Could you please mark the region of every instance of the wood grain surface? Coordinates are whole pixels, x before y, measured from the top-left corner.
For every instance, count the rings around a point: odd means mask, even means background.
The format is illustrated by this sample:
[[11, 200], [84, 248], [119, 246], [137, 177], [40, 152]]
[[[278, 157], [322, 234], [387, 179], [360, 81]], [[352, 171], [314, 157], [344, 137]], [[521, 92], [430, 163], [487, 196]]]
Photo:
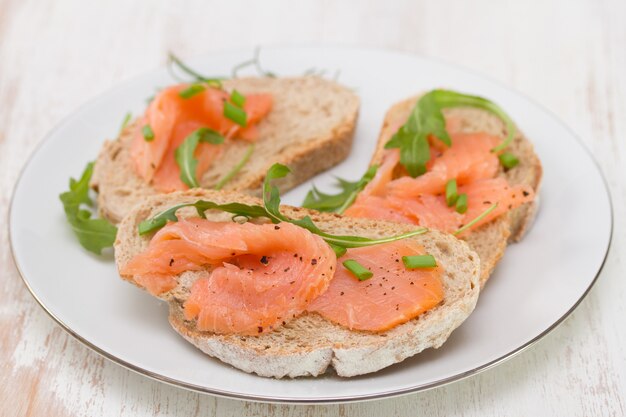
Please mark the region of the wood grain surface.
[[[626, 226], [626, 4], [625, 0], [517, 1], [424, 1], [408, 0], [364, 1], [296, 0], [167, 2], [163, 1], [0, 0], [0, 219], [6, 219], [11, 192], [23, 164], [48, 131], [79, 106], [123, 80], [163, 64], [169, 49], [187, 57], [213, 50], [252, 45], [323, 42], [397, 49], [416, 52], [465, 66], [488, 75], [524, 93], [553, 112], [579, 134], [600, 163], [611, 188], [615, 213], [613, 246], [597, 285], [575, 313], [560, 327], [530, 349], [498, 367], [452, 385], [398, 398], [350, 405], [306, 406], [256, 404], [201, 395], [146, 379], [104, 359], [69, 336], [46, 315], [25, 288], [11, 259], [6, 226], [0, 228], [0, 416], [149, 416], [182, 415], [243, 416], [271, 415], [284, 416], [521, 416], [544, 415], [581, 416], [621, 416], [626, 414]], [[571, 202], [584, 197], [584, 189]]]

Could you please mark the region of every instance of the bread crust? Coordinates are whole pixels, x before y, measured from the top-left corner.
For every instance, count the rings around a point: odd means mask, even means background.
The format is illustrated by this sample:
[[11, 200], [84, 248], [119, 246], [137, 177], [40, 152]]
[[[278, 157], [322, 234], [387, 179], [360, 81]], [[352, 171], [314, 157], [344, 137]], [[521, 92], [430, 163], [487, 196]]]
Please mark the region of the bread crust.
[[[352, 91], [334, 82], [317, 77], [300, 77], [296, 78], [245, 78], [225, 81], [223, 86], [228, 89], [234, 88], [245, 94], [268, 92], [274, 96], [274, 106], [269, 115], [258, 124], [259, 136], [253, 156], [239, 174], [225, 185], [224, 189], [258, 195], [266, 172], [273, 163], [278, 162], [289, 166], [294, 174], [276, 183], [282, 192], [286, 191], [344, 160], [350, 152], [359, 109], [359, 99]], [[133, 207], [149, 196], [157, 194], [156, 190], [136, 174], [130, 154], [130, 149], [137, 121], [125, 128], [116, 140], [106, 142], [97, 158], [91, 185], [98, 193], [99, 215], [117, 224]], [[248, 146], [246, 141], [234, 140], [225, 143], [218, 159], [200, 179], [201, 187], [212, 188], [242, 157]]]
[[[430, 231], [422, 235], [412, 237], [437, 259], [443, 268], [444, 298], [442, 304], [408, 322], [381, 333], [354, 331], [332, 323], [314, 313], [306, 313], [273, 332], [257, 336], [220, 335], [197, 331], [194, 321], [185, 321], [181, 307], [188, 297], [190, 286], [204, 273], [186, 272], [177, 277], [178, 287], [160, 296], [170, 304], [169, 322], [178, 333], [205, 353], [244, 371], [277, 378], [321, 375], [331, 366], [339, 376], [346, 377], [373, 372], [401, 361], [428, 348], [438, 348], [474, 309], [479, 295], [480, 267], [478, 257], [464, 242], [449, 235], [434, 231]], [[151, 238], [137, 235], [137, 226], [141, 221], [175, 204], [203, 199], [223, 204], [235, 201], [248, 204], [259, 204], [260, 200], [251, 196], [233, 192], [220, 192], [199, 189], [151, 197], [136, 207], [121, 223], [115, 245], [116, 264], [120, 270], [135, 255], [146, 248]], [[282, 212], [291, 217], [311, 216], [320, 229], [339, 234], [354, 234], [373, 238], [398, 234], [413, 230], [415, 226], [368, 219], [354, 219], [283, 205]], [[209, 211], [206, 218], [216, 221], [230, 219], [230, 215], [220, 212]], [[181, 209], [178, 213], [179, 217], [197, 216], [194, 210]], [[133, 276], [121, 276], [133, 283]]]
[[[535, 191], [536, 197], [534, 201], [524, 204], [489, 223], [478, 228], [470, 233], [464, 238], [479, 256], [481, 263], [481, 287], [485, 285], [495, 267], [504, 254], [507, 244], [520, 241], [531, 226], [538, 207], [538, 197], [542, 174], [542, 166], [532, 144], [520, 130], [516, 127], [516, 134], [508, 150], [517, 156], [520, 162], [517, 166], [507, 171], [501, 170], [498, 175], [504, 177], [512, 185], [528, 185]], [[444, 116], [458, 118], [460, 130], [464, 132], [484, 132], [495, 135], [506, 136], [506, 129], [500, 119], [488, 112], [478, 109], [465, 107], [461, 108], [444, 109]], [[371, 160], [371, 165], [380, 163], [384, 153], [384, 146], [399, 127], [405, 122], [420, 96], [415, 96], [397, 103], [391, 107], [385, 116], [375, 151]]]

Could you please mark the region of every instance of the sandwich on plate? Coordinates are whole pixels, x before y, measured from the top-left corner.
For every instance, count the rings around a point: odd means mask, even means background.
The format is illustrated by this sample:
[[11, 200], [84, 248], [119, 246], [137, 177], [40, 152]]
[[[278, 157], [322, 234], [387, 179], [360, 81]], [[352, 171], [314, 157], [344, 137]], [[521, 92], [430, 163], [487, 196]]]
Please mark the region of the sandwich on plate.
[[508, 242], [519, 241], [532, 223], [538, 202], [537, 198], [542, 172], [541, 164], [530, 143], [501, 108], [487, 99], [447, 90], [433, 90], [421, 96], [409, 98], [392, 106], [385, 117], [370, 167], [360, 180], [353, 183], [341, 180], [343, 192], [336, 195], [325, 194], [314, 188], [307, 196], [303, 206], [323, 211], [338, 212], [350, 217], [386, 220], [417, 225], [453, 234], [466, 240], [479, 257], [481, 265], [481, 286], [486, 282], [498, 261], [502, 258]]
[[359, 107], [359, 99], [352, 91], [332, 81], [314, 76], [287, 78], [264, 77], [221, 80], [202, 77], [196, 74], [193, 82], [173, 85], [159, 91], [150, 101], [144, 114], [125, 126], [116, 140], [106, 142], [96, 160], [91, 185], [98, 193], [98, 208], [101, 216], [117, 224], [133, 207], [149, 196], [197, 187], [238, 191], [258, 194], [265, 174], [273, 163], [289, 164], [295, 174], [280, 184], [281, 190], [285, 191], [342, 161], [349, 154]]
[[403, 360], [429, 347], [439, 347], [473, 310], [479, 294], [479, 259], [466, 243], [448, 234], [407, 224], [347, 217], [280, 205], [278, 189], [269, 181], [282, 179], [289, 169], [275, 164], [267, 175], [262, 199], [239, 193], [198, 189], [151, 197], [133, 208], [120, 224], [115, 246], [116, 263], [122, 277], [169, 303], [169, 320], [176, 331], [204, 352], [244, 371], [270, 377], [318, 376], [332, 366], [338, 375], [347, 377], [373, 372]]

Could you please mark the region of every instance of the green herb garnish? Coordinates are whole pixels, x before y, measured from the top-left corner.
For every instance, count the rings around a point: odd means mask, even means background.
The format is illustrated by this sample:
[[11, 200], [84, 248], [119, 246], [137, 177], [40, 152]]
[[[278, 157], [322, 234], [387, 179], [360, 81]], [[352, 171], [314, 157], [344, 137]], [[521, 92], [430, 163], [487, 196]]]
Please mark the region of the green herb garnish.
[[262, 67], [260, 63], [260, 47], [256, 47], [254, 53], [253, 58], [245, 61], [237, 65], [232, 69], [231, 74], [232, 78], [238, 78], [238, 72], [242, 69], [250, 66], [254, 66], [257, 72], [262, 76], [271, 78], [275, 78], [277, 75], [269, 71], [265, 71]]
[[374, 177], [378, 169], [378, 165], [372, 165], [358, 181], [352, 182], [337, 178], [338, 182], [338, 186], [343, 190], [339, 193], [334, 195], [323, 193], [315, 187], [308, 193], [303, 203], [303, 207], [314, 209], [320, 211], [342, 213], [353, 203], [357, 196]]
[[119, 130], [119, 134], [121, 134], [128, 125], [132, 117], [132, 113], [131, 112], [127, 112], [123, 120]]
[[200, 187], [196, 175], [197, 166], [198, 162], [194, 155], [196, 149], [199, 143], [203, 143], [220, 144], [224, 142], [224, 137], [214, 130], [203, 127], [192, 132], [175, 151], [175, 159], [180, 170], [180, 179], [191, 188]]
[[347, 248], [339, 246], [333, 245], [334, 244], [329, 244], [329, 245], [333, 251], [334, 251], [337, 258], [339, 258], [344, 255], [347, 251]]
[[147, 124], [143, 126], [142, 131], [143, 136], [146, 142], [150, 142], [154, 140], [155, 136], [153, 131], [150, 125], [148, 124]]
[[400, 148], [400, 162], [412, 177], [416, 177], [426, 172], [426, 164], [430, 158], [430, 153], [428, 137], [434, 135], [446, 145], [451, 146], [451, 140], [445, 126], [445, 120], [442, 109], [465, 106], [480, 108], [494, 114], [505, 123], [507, 134], [506, 139], [491, 151], [497, 152], [503, 150], [510, 144], [515, 134], [515, 129], [512, 121], [509, 117], [498, 105], [482, 97], [467, 95], [448, 90], [433, 90], [420, 98], [413, 109], [406, 123], [396, 132], [384, 147], [388, 149], [393, 148]]
[[370, 279], [373, 275], [373, 273], [355, 260], [349, 259], [342, 263], [344, 267], [348, 270], [360, 281], [364, 281]]
[[236, 217], [255, 218], [266, 216], [266, 211], [263, 207], [255, 205], [247, 205], [238, 203], [218, 204], [213, 202], [201, 200], [191, 203], [185, 203], [174, 206], [163, 211], [151, 218], [141, 222], [138, 227], [139, 234], [142, 235], [158, 230], [166, 225], [168, 221], [175, 222], [179, 220], [175, 213], [180, 209], [186, 207], [194, 207], [201, 218], [206, 218], [204, 212], [208, 210], [214, 209], [231, 213]]
[[181, 80], [173, 71], [171, 66], [175, 65], [182, 71], [193, 78], [195, 82], [204, 83], [212, 87], [218, 88], [222, 88], [221, 77], [208, 77], [200, 74], [185, 64], [176, 56], [175, 56], [171, 51], [168, 55], [168, 67], [172, 76], [180, 81], [185, 81]]
[[236, 90], [233, 90], [230, 96], [230, 99], [233, 104], [238, 107], [242, 108], [245, 104], [246, 100], [245, 96], [240, 93]]
[[153, 217], [140, 223], [139, 228], [139, 234], [145, 234], [160, 229], [169, 221], [177, 221], [178, 219], [175, 214], [177, 210], [183, 207], [195, 207], [199, 215], [204, 218], [204, 210], [215, 209], [228, 212], [234, 215], [233, 217], [244, 217], [249, 218], [266, 217], [274, 223], [288, 222], [308, 230], [324, 239], [340, 257], [344, 253], [346, 248], [352, 248], [369, 246], [377, 244], [386, 243], [425, 233], [429, 229], [419, 228], [411, 232], [379, 239], [373, 239], [357, 236], [334, 235], [324, 232], [318, 228], [310, 217], [306, 216], [300, 219], [292, 219], [280, 213], [280, 197], [278, 187], [271, 185], [272, 181], [286, 176], [291, 171], [285, 165], [275, 164], [267, 172], [263, 187], [263, 206], [234, 203], [221, 205], [209, 201], [199, 200], [193, 203], [187, 203], [172, 207]]
[[242, 158], [225, 176], [221, 178], [215, 186], [215, 190], [221, 190], [225, 184], [229, 182], [232, 178], [236, 176], [243, 167], [247, 163], [255, 149], [255, 144], [250, 144], [247, 148]]
[[518, 165], [519, 164], [519, 160], [516, 156], [511, 153], [507, 152], [504, 152], [498, 156], [500, 162], [502, 166], [506, 169], [510, 169]]
[[435, 258], [431, 255], [427, 254], [425, 255], [407, 256], [403, 256], [402, 259], [403, 263], [407, 269], [430, 268], [436, 267], [437, 265]]
[[484, 218], [490, 213], [497, 207], [498, 203], [494, 203], [488, 208], [475, 218], [471, 221], [460, 228], [454, 232], [452, 233], [456, 235], [461, 233], [468, 229]]
[[203, 85], [198, 83], [194, 83], [185, 89], [179, 92], [179, 96], [184, 99], [189, 99], [196, 95], [201, 93], [205, 91], [206, 87]]
[[446, 185], [445, 190], [446, 202], [448, 207], [451, 207], [455, 205], [459, 197], [458, 194], [457, 188], [457, 184], [455, 179], [450, 179]]
[[245, 128], [247, 124], [247, 115], [245, 111], [241, 108], [236, 106], [228, 101], [225, 101], [224, 104], [223, 115], [235, 123]]
[[467, 194], [464, 193], [459, 195], [455, 204], [455, 209], [458, 213], [463, 214], [467, 211], [468, 207], [468, 199]]
[[63, 204], [66, 217], [78, 239], [81, 245], [86, 249], [96, 254], [101, 254], [102, 250], [112, 246], [116, 238], [117, 228], [104, 219], [99, 219], [91, 218], [92, 213], [85, 209], [81, 209], [81, 205], [94, 205], [89, 196], [89, 182], [93, 173], [94, 163], [90, 161], [87, 165], [81, 177], [78, 181], [70, 177], [69, 186], [69, 190], [59, 195], [60, 200]]

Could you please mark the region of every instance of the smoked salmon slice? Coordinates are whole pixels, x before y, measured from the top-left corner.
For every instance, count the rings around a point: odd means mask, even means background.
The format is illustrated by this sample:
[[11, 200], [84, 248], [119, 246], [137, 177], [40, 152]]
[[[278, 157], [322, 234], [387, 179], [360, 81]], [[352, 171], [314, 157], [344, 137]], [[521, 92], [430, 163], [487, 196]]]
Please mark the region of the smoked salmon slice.
[[467, 230], [474, 229], [523, 204], [532, 201], [534, 193], [530, 186], [510, 186], [504, 178], [493, 178], [474, 182], [459, 188], [459, 193], [465, 193], [468, 197], [468, 210], [462, 214], [457, 212], [454, 207], [448, 207], [444, 195], [421, 194], [410, 198], [403, 198], [392, 195], [385, 198], [373, 196], [358, 197], [354, 205], [347, 209], [344, 214], [353, 217], [380, 219], [405, 223], [411, 223], [425, 227], [449, 233], [454, 232], [480, 215], [493, 204], [497, 202], [497, 207]]
[[[402, 256], [411, 256], [424, 254], [424, 248], [410, 238], [389, 243], [366, 247], [350, 249], [338, 261], [336, 273], [326, 292], [311, 302], [307, 310], [321, 315], [326, 319], [351, 329], [380, 332], [410, 320], [438, 305], [444, 299], [444, 290], [442, 280], [443, 268], [440, 266], [433, 268], [407, 270], [402, 261]], [[345, 259], [354, 259], [373, 273], [373, 277], [361, 282], [341, 264]]]
[[[410, 223], [450, 233], [456, 231], [476, 218], [497, 202], [497, 207], [471, 226], [460, 235], [478, 227], [513, 209], [534, 199], [533, 187], [520, 185], [510, 186], [504, 178], [496, 177], [500, 169], [497, 155], [492, 150], [500, 141], [497, 137], [483, 133], [462, 133], [451, 131], [452, 146], [448, 147], [435, 138], [430, 138], [431, 146], [431, 158], [427, 165], [427, 172], [415, 178], [405, 175], [393, 179], [399, 168], [399, 150], [393, 149], [385, 152], [382, 162], [374, 178], [356, 198], [354, 204], [343, 213], [347, 216], [386, 220], [404, 223]], [[467, 194], [467, 210], [464, 214], [446, 204], [445, 187], [450, 180], [456, 180], [458, 187], [458, 194]]]
[[286, 323], [303, 312], [310, 302], [326, 290], [336, 268], [336, 257], [330, 246], [319, 237], [300, 227], [287, 223], [257, 225], [252, 223], [212, 222], [204, 219], [192, 218], [168, 224], [154, 235], [146, 250], [136, 255], [120, 272], [124, 275], [132, 275], [137, 283], [153, 294], [160, 294], [177, 286], [177, 275], [187, 271], [207, 271], [191, 285], [191, 294], [183, 306], [186, 320], [196, 319], [198, 330], [219, 333], [252, 335], [268, 332]]
[[[230, 96], [226, 91], [215, 88], [207, 88], [185, 99], [180, 94], [191, 86], [187, 84], [180, 84], [166, 88], [157, 94], [148, 107], [145, 114], [136, 125], [131, 150], [131, 155], [137, 174], [161, 192], [167, 192], [188, 189], [187, 185], [179, 178], [179, 169], [176, 163], [174, 153], [187, 136], [200, 127], [207, 127], [220, 133], [228, 139], [236, 137], [253, 142], [259, 134], [255, 125], [271, 111], [273, 100], [271, 94], [251, 94], [246, 96], [243, 108], [247, 116], [247, 123], [244, 128], [223, 115], [225, 102], [230, 101]], [[204, 143], [200, 143], [194, 156], [199, 160], [196, 174], [198, 178], [204, 173], [219, 154], [221, 146]], [[143, 130], [147, 125], [152, 130], [153, 138], [146, 141]]]
[[491, 150], [501, 141], [498, 137], [481, 133], [457, 133], [451, 135], [452, 141], [452, 146], [442, 152], [441, 155], [431, 160], [426, 173], [416, 178], [405, 176], [398, 179], [389, 184], [390, 193], [404, 197], [414, 197], [424, 193], [435, 194], [444, 192], [446, 184], [450, 179], [455, 179], [460, 186], [481, 179], [492, 178], [498, 173], [499, 163], [497, 156]]

